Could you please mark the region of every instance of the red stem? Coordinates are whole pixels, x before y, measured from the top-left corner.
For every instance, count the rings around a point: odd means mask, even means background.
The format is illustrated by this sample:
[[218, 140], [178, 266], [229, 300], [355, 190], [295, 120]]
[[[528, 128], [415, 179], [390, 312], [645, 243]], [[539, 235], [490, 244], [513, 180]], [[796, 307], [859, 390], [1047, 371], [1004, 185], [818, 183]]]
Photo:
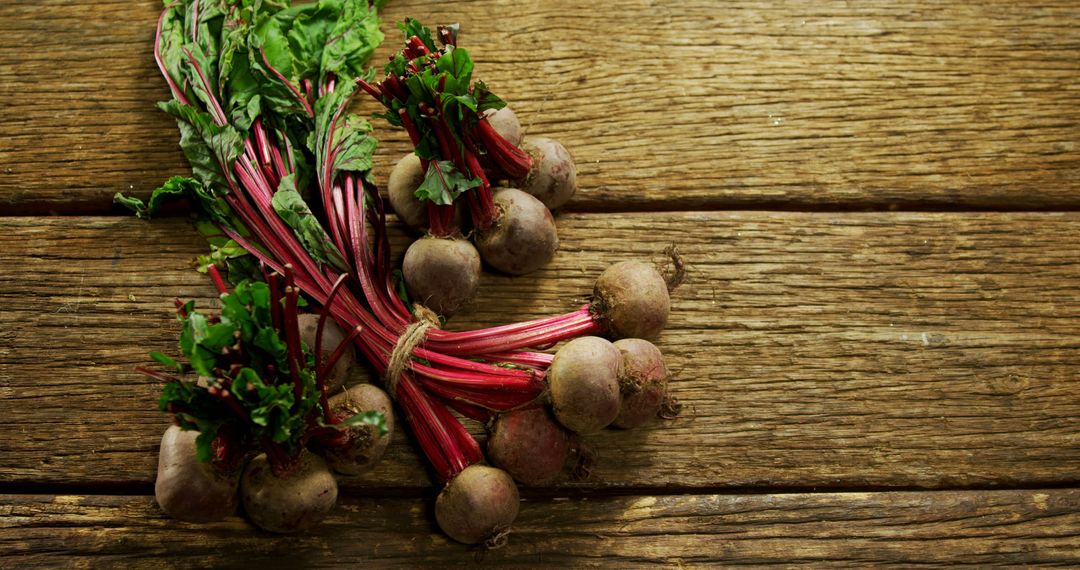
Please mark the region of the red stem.
[[282, 295], [280, 287], [280, 283], [281, 275], [275, 271], [271, 271], [267, 276], [271, 308], [272, 322], [274, 329], [279, 331], [283, 330], [283, 318]]
[[490, 353], [485, 356], [495, 362], [505, 362], [532, 368], [539, 370], [543, 370], [550, 366], [553, 359], [553, 355], [548, 353], [516, 351], [509, 351], [500, 353]]
[[188, 314], [184, 307], [185, 307], [185, 303], [179, 298], [175, 298], [174, 301], [175, 306], [179, 315], [184, 318], [187, 318]]
[[362, 79], [357, 79], [357, 84], [366, 92], [372, 97], [378, 101], [383, 102], [383, 94], [376, 88], [369, 83]]
[[227, 287], [216, 266], [212, 264], [208, 266], [208, 272], [213, 282], [219, 293], [223, 295], [227, 293], [228, 291]]
[[285, 295], [286, 305], [284, 315], [285, 332], [289, 358], [290, 375], [294, 385], [294, 396], [298, 406], [303, 396], [303, 388], [300, 373], [301, 364], [303, 352], [300, 346], [297, 310], [299, 291], [295, 285], [292, 265], [284, 265], [285, 273]]
[[388, 88], [391, 94], [397, 99], [402, 102], [408, 101], [408, 92], [397, 77], [392, 74], [388, 74], [383, 82]]
[[440, 205], [430, 201], [425, 201], [426, 208], [429, 224], [429, 233], [437, 237], [448, 237], [454, 233], [457, 229], [453, 221], [454, 211], [454, 204], [444, 205]]
[[133, 370], [136, 372], [158, 381], [165, 382], [179, 381], [180, 379], [176, 376], [142, 366], [138, 366]]
[[468, 418], [481, 423], [485, 424], [493, 418], [495, 414], [491, 411], [478, 406], [473, 405], [455, 398], [444, 398], [440, 397], [443, 403]]
[[219, 390], [215, 391], [210, 391], [210, 394], [218, 398], [236, 414], [242, 422], [250, 422], [250, 416], [240, 403], [231, 393], [226, 390]]
[[[356, 339], [363, 331], [362, 327], [356, 326], [349, 334], [335, 349], [317, 371], [317, 377], [322, 378], [330, 371], [351, 347], [354, 343]], [[323, 389], [323, 396], [326, 397], [326, 391]]]
[[342, 274], [337, 279], [327, 298], [325, 303], [320, 310], [316, 330], [314, 352], [315, 366], [317, 370], [320, 366], [321, 357], [322, 351], [322, 339], [326, 321], [329, 314], [328, 308], [332, 303], [344, 284], [348, 276], [347, 274]]
[[529, 173], [533, 166], [533, 161], [530, 155], [501, 136], [491, 125], [487, 117], [481, 117], [474, 130], [480, 142], [493, 162], [511, 179], [516, 180], [524, 179]]
[[490, 183], [482, 166], [474, 153], [464, 148], [464, 159], [468, 168], [464, 171], [481, 180], [481, 186], [468, 191], [476, 196], [480, 215], [480, 220], [474, 218], [474, 222], [481, 231], [493, 226], [498, 220], [500, 213], [494, 202], [493, 192]]

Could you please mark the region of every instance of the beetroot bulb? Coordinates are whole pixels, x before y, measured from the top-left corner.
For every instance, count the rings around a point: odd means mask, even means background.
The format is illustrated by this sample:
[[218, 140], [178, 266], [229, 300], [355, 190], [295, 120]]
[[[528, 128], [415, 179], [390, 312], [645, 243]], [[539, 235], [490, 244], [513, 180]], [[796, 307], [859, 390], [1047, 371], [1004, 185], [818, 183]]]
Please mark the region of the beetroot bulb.
[[525, 485], [536, 486], [551, 482], [561, 473], [572, 452], [571, 435], [557, 422], [548, 409], [538, 406], [509, 412], [499, 415], [492, 425], [487, 445], [488, 456], [492, 464], [505, 470], [517, 481]]
[[437, 498], [435, 512], [437, 521], [441, 529], [454, 540], [470, 545], [481, 544], [496, 546], [503, 541], [518, 513], [520, 500], [518, 490], [511, 477], [503, 470], [474, 463], [450, 480]]
[[276, 469], [265, 454], [258, 455], [248, 463], [241, 481], [241, 498], [246, 514], [255, 525], [265, 530], [277, 533], [292, 533], [308, 529], [322, 520], [335, 505], [338, 491], [336, 481], [329, 467], [323, 459], [309, 452], [302, 452], [299, 458], [286, 469]]
[[203, 462], [197, 458], [195, 442], [200, 433], [193, 430], [182, 430], [177, 424], [168, 428], [162, 438], [158, 458], [158, 469], [155, 484], [155, 498], [160, 507], [172, 517], [186, 522], [201, 523], [217, 521], [235, 513], [239, 502], [237, 494], [240, 478], [239, 465], [229, 467], [213, 461]]
[[594, 287], [593, 307], [612, 336], [616, 338], [656, 339], [666, 324], [670, 307], [670, 300], [667, 283], [655, 266], [639, 261], [623, 261], [610, 266], [598, 278]]
[[524, 275], [546, 265], [554, 256], [558, 249], [558, 238], [554, 220], [549, 210], [536, 198], [517, 189], [502, 188], [495, 191], [494, 200], [501, 213], [494, 224], [487, 229], [479, 231], [476, 240], [477, 248], [486, 263], [500, 271], [513, 275]]
[[402, 270], [411, 299], [441, 315], [450, 315], [474, 296], [479, 286], [481, 267], [481, 256], [473, 244], [459, 235], [440, 237], [429, 234], [413, 242], [406, 251], [403, 262]]
[[599, 337], [585, 336], [571, 340], [557, 351], [547, 374], [553, 410], [556, 418], [562, 425], [575, 432], [583, 434], [595, 433], [608, 426], [619, 414], [621, 403], [619, 379], [622, 363], [622, 354], [611, 342]]
[[424, 180], [425, 172], [422, 167], [420, 158], [414, 153], [410, 152], [400, 159], [391, 170], [387, 185], [387, 190], [390, 206], [400, 221], [412, 228], [420, 230], [426, 230], [428, 226], [427, 211], [425, 204], [415, 196], [415, 191]]
[[508, 105], [498, 110], [490, 109], [482, 113], [483, 119], [488, 121], [494, 130], [511, 144], [517, 146], [521, 146], [524, 136], [524, 132], [516, 114]]
[[614, 346], [622, 352], [623, 359], [622, 372], [619, 378], [622, 400], [619, 414], [613, 422], [614, 426], [622, 428], [632, 428], [642, 424], [658, 415], [667, 395], [667, 387], [669, 374], [660, 350], [653, 344], [642, 339], [627, 338], [615, 341]]
[[560, 142], [544, 137], [525, 137], [521, 146], [532, 158], [533, 165], [526, 177], [515, 184], [520, 189], [536, 197], [549, 209], [557, 209], [569, 201], [577, 191], [576, 165], [568, 150]]
[[357, 384], [329, 399], [329, 404], [333, 414], [342, 420], [362, 412], [374, 411], [382, 414], [386, 431], [382, 435], [376, 426], [368, 425], [351, 426], [340, 434], [344, 441], [331, 446], [319, 445], [314, 446], [334, 472], [349, 476], [358, 475], [371, 470], [380, 462], [392, 438], [395, 422], [392, 402], [386, 392], [371, 384]]

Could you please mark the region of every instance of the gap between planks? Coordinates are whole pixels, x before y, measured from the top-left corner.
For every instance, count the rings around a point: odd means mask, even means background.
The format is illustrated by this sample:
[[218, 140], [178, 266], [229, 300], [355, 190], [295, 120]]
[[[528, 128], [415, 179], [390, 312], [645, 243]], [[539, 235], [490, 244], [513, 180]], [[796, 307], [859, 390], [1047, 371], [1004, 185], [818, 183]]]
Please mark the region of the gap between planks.
[[[862, 486], [856, 485], [834, 486], [753, 486], [743, 487], [721, 486], [651, 486], [547, 487], [536, 488], [518, 485], [521, 499], [529, 501], [548, 501], [556, 499], [615, 498], [642, 496], [660, 497], [706, 495], [745, 496], [775, 496], [827, 494], [948, 493], [1015, 492], [1054, 490], [1080, 490], [1080, 479], [1062, 481], [1042, 482], [1033, 481], [1022, 484], [920, 487], [916, 486]], [[26, 496], [59, 495], [138, 497], [154, 496], [153, 482], [129, 484], [115, 483], [66, 484], [0, 483], [0, 494]], [[349, 486], [349, 477], [339, 477], [339, 496], [393, 499], [430, 498], [437, 491], [436, 487], [384, 486], [356, 487]]]

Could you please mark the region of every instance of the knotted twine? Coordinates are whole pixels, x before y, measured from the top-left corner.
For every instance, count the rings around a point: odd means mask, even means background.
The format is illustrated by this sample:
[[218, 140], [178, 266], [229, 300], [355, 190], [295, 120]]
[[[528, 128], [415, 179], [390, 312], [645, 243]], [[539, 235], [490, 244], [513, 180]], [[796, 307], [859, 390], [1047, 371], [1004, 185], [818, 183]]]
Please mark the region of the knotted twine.
[[385, 381], [388, 392], [393, 399], [397, 399], [397, 387], [402, 374], [409, 367], [413, 350], [424, 342], [428, 331], [432, 328], [439, 328], [440, 324], [438, 317], [434, 312], [420, 304], [413, 304], [414, 313], [418, 320], [408, 325], [398, 339], [390, 356]]

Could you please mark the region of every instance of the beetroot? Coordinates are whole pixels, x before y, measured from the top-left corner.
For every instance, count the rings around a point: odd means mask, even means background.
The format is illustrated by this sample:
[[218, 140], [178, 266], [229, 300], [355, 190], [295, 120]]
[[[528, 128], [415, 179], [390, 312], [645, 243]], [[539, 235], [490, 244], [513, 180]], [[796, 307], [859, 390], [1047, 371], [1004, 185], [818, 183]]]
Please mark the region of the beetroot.
[[573, 159], [565, 147], [557, 141], [543, 137], [526, 137], [521, 147], [533, 158], [533, 166], [527, 177], [517, 184], [522, 190], [536, 197], [549, 209], [556, 209], [567, 203], [577, 190], [576, 169]]
[[518, 490], [511, 477], [501, 469], [475, 464], [467, 467], [449, 482], [437, 498], [435, 512], [437, 521], [441, 529], [454, 540], [467, 544], [480, 544], [497, 545], [504, 539], [518, 513], [520, 500]]
[[505, 470], [518, 482], [531, 486], [542, 485], [551, 481], [559, 475], [572, 451], [570, 435], [562, 426], [558, 424], [546, 408], [535, 407], [508, 412], [499, 416], [493, 424], [487, 444], [488, 455], [492, 464]]
[[548, 371], [548, 378], [554, 414], [561, 424], [576, 432], [584, 434], [597, 432], [610, 424], [618, 415], [621, 403], [620, 391], [618, 379], [623, 356], [612, 343], [599, 337], [585, 336], [569, 341], [557, 352]]
[[601, 318], [605, 327], [614, 338], [629, 338], [656, 339], [666, 324], [670, 307], [670, 299], [666, 281], [654, 266], [640, 261], [623, 261], [608, 267], [597, 280], [594, 287], [593, 309]]
[[346, 442], [318, 450], [331, 468], [338, 473], [345, 475], [357, 475], [372, 469], [381, 459], [392, 438], [394, 419], [392, 402], [384, 391], [372, 384], [359, 384], [331, 398], [329, 404], [335, 415], [341, 419], [346, 419], [358, 413], [366, 411], [376, 411], [382, 414], [388, 431], [380, 436], [377, 427], [369, 425], [359, 425], [348, 428], [345, 432]]
[[619, 414], [613, 423], [616, 427], [625, 428], [635, 427], [658, 415], [667, 393], [668, 372], [663, 357], [659, 349], [651, 343], [642, 339], [629, 338], [616, 341], [613, 345], [621, 351], [623, 358], [622, 373], [619, 378], [622, 398], [622, 403]]
[[288, 471], [275, 473], [266, 455], [261, 454], [252, 459], [244, 471], [241, 481], [241, 496], [245, 511], [252, 522], [264, 530], [279, 533], [297, 532], [309, 528], [322, 520], [334, 506], [337, 496], [337, 483], [325, 461], [312, 453], [302, 452], [294, 464]]
[[424, 229], [428, 227], [428, 217], [426, 205], [415, 196], [415, 192], [422, 182], [425, 174], [418, 156], [414, 153], [408, 153], [396, 163], [389, 176], [387, 190], [390, 204], [394, 212], [400, 220], [410, 227], [418, 229]]
[[461, 237], [441, 238], [429, 235], [411, 243], [404, 257], [402, 272], [412, 300], [425, 306], [442, 315], [450, 315], [474, 295], [479, 285], [481, 266], [481, 256], [471, 242]]
[[[335, 393], [343, 387], [347, 380], [355, 359], [354, 350], [350, 348], [334, 365], [324, 379], [328, 393]], [[333, 319], [325, 319], [321, 342], [321, 359], [324, 363], [345, 338], [345, 334]], [[301, 341], [309, 347], [313, 352], [315, 348], [319, 317], [317, 314], [301, 314], [297, 317]]]
[[155, 498], [163, 510], [176, 519], [188, 522], [203, 523], [220, 520], [235, 513], [238, 503], [237, 491], [240, 479], [240, 469], [227, 470], [216, 467], [213, 462], [200, 462], [196, 455], [196, 439], [200, 433], [193, 430], [184, 430], [175, 425], [168, 428], [162, 438], [159, 451], [157, 476], [155, 484]]
[[523, 131], [520, 123], [516, 115], [512, 109], [508, 106], [497, 110], [489, 109], [482, 114], [498, 134], [503, 137], [506, 141], [515, 146], [520, 146], [524, 137]]
[[558, 239], [554, 220], [549, 210], [535, 197], [516, 189], [502, 188], [495, 192], [494, 199], [501, 212], [495, 225], [476, 236], [476, 245], [484, 261], [499, 271], [513, 275], [521, 275], [532, 272], [550, 261], [558, 249]]

